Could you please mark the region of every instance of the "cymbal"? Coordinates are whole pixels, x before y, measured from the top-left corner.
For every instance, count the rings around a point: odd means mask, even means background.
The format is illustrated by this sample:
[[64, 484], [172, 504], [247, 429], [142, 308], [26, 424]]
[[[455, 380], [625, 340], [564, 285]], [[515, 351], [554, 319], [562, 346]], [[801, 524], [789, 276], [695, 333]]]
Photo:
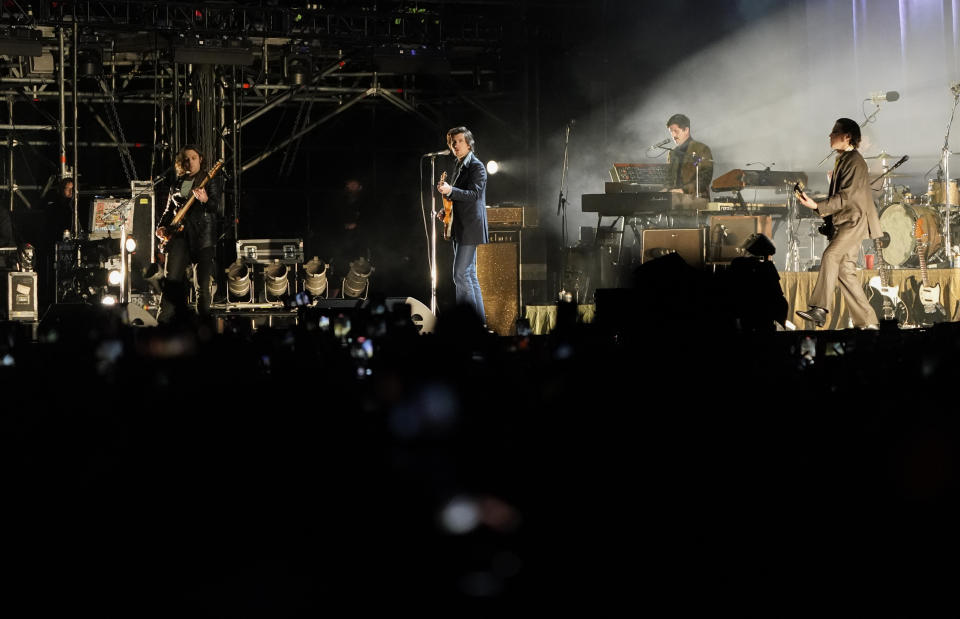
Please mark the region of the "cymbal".
[[865, 157], [865, 159], [897, 159], [902, 156], [896, 155], [892, 155], [881, 150], [881, 152], [874, 156], [869, 157]]

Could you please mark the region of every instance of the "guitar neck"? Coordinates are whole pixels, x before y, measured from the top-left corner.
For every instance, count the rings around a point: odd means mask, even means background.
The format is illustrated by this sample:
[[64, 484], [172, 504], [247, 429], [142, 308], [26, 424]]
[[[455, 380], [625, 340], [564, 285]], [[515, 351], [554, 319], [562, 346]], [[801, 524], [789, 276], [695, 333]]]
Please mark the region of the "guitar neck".
[[[193, 203], [196, 201], [196, 195], [191, 192], [191, 195], [187, 202], [180, 208], [172, 219], [171, 224], [175, 225], [180, 223], [184, 219]], [[202, 180], [196, 187], [192, 187], [192, 190], [204, 188], [207, 183], [216, 175], [223, 163], [223, 160], [218, 160], [207, 174], [203, 176]]]
[[920, 265], [922, 284], [925, 287], [929, 287], [927, 266], [926, 259], [926, 242], [921, 242], [917, 244], [917, 254]]
[[883, 258], [881, 239], [874, 239], [875, 255], [876, 264], [878, 272], [880, 278], [881, 286], [886, 287], [890, 287], [890, 275], [888, 266]]
[[172, 219], [170, 224], [179, 224], [185, 217], [190, 208], [196, 199], [196, 195], [191, 195], [188, 201], [180, 208]]

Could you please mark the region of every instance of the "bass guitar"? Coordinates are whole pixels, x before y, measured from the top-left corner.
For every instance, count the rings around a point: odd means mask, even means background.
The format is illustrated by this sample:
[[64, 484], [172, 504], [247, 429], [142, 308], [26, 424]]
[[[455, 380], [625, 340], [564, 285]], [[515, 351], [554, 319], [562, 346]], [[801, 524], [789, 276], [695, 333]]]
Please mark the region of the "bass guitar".
[[[160, 240], [158, 244], [158, 249], [161, 253], [165, 253], [165, 247], [170, 241], [183, 231], [184, 227], [183, 221], [190, 209], [196, 199], [196, 195], [191, 195], [188, 201], [181, 207], [177, 211], [169, 223], [162, 223], [156, 230], [156, 235]], [[191, 189], [198, 189], [202, 188], [216, 175], [223, 165], [223, 159], [216, 162], [198, 185]]]
[[890, 268], [884, 260], [882, 252], [883, 244], [883, 239], [874, 239], [875, 257], [878, 275], [871, 278], [866, 287], [867, 298], [880, 320], [887, 321], [896, 320], [899, 327], [908, 322], [910, 316], [907, 306], [899, 297], [899, 286], [891, 286]]
[[[825, 217], [824, 216], [822, 225], [818, 227], [818, 232], [822, 234], [828, 238], [828, 240], [832, 240], [836, 231], [832, 221], [832, 215], [829, 215]], [[803, 181], [798, 181], [795, 185], [793, 189], [794, 194], [799, 201], [807, 196], [804, 192], [805, 187]]]
[[918, 217], [914, 229], [914, 235], [917, 241], [916, 248], [918, 258], [920, 265], [922, 283], [918, 291], [919, 307], [916, 307], [914, 312], [917, 323], [921, 326], [930, 326], [947, 320], [947, 314], [941, 302], [941, 290], [939, 282], [934, 288], [929, 285], [926, 257], [928, 235], [923, 229], [923, 219]]
[[[446, 196], [442, 196], [443, 212], [443, 225], [444, 223], [443, 239], [449, 241], [452, 237], [453, 213], [453, 202]], [[446, 181], [447, 173], [445, 170], [441, 175], [438, 185]]]

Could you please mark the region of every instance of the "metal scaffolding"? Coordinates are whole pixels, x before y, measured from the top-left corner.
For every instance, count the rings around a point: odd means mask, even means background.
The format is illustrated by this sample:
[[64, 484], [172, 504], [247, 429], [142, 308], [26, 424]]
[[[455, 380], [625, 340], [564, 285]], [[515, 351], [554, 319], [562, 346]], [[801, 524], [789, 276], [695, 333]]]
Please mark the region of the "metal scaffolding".
[[[227, 160], [235, 196], [239, 196], [241, 175], [275, 154], [295, 147], [303, 137], [354, 106], [388, 104], [436, 131], [440, 106], [466, 103], [498, 119], [489, 104], [518, 94], [505, 87], [507, 77], [522, 70], [522, 61], [506, 62], [517, 14], [529, 3], [489, 2], [465, 2], [371, 3], [327, 3], [205, 2], [158, 2], [151, 0], [64, 1], [55, 3], [6, 2], [0, 20], [0, 40], [21, 44], [14, 49], [0, 43], [0, 95], [7, 99], [8, 122], [0, 124], [0, 143], [8, 146], [7, 185], [10, 209], [17, 194], [26, 201], [14, 177], [14, 155], [16, 147], [56, 146], [60, 177], [75, 177], [74, 208], [84, 172], [77, 148], [116, 147], [128, 178], [138, 176], [129, 149], [151, 149], [150, 169], [139, 171], [149, 178], [168, 167], [182, 144], [196, 142]], [[298, 119], [290, 135], [269, 148], [244, 155], [243, 127], [283, 108], [299, 108]], [[124, 139], [124, 116], [137, 118], [141, 125], [151, 105], [154, 119], [149, 142]], [[100, 127], [102, 137], [80, 141], [78, 126], [81, 111]], [[40, 111], [45, 122], [31, 122]], [[144, 135], [142, 128], [128, 134]]]

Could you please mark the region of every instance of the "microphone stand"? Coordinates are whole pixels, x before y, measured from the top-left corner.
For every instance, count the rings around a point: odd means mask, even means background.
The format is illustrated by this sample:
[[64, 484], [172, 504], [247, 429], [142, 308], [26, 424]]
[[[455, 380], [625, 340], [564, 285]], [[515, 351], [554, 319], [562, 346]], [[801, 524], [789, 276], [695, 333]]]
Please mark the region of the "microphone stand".
[[436, 257], [437, 247], [437, 215], [435, 179], [435, 163], [436, 155], [430, 155], [430, 163], [431, 173], [430, 177], [431, 213], [432, 231], [430, 237], [430, 279], [431, 283], [430, 300], [430, 309], [433, 314], [437, 316], [437, 297], [438, 277]]
[[567, 200], [565, 196], [566, 186], [566, 179], [568, 164], [568, 155], [569, 139], [571, 128], [571, 123], [567, 123], [565, 130], [565, 137], [560, 190], [558, 204], [557, 215], [562, 215], [562, 247], [565, 249], [567, 245], [567, 235], [566, 206]]
[[692, 155], [695, 168], [695, 176], [696, 188], [695, 197], [700, 198], [699, 176], [700, 168], [700, 164], [703, 158], [699, 156], [693, 151]]
[[951, 153], [949, 147], [949, 138], [952, 124], [958, 104], [960, 101], [960, 86], [954, 85], [951, 89], [954, 95], [954, 103], [950, 118], [947, 124], [946, 133], [941, 155], [942, 167], [944, 175], [945, 213], [943, 224], [943, 233], [947, 263], [950, 268], [958, 266], [954, 263], [955, 257], [951, 237], [951, 218], [950, 183], [949, 160]]

